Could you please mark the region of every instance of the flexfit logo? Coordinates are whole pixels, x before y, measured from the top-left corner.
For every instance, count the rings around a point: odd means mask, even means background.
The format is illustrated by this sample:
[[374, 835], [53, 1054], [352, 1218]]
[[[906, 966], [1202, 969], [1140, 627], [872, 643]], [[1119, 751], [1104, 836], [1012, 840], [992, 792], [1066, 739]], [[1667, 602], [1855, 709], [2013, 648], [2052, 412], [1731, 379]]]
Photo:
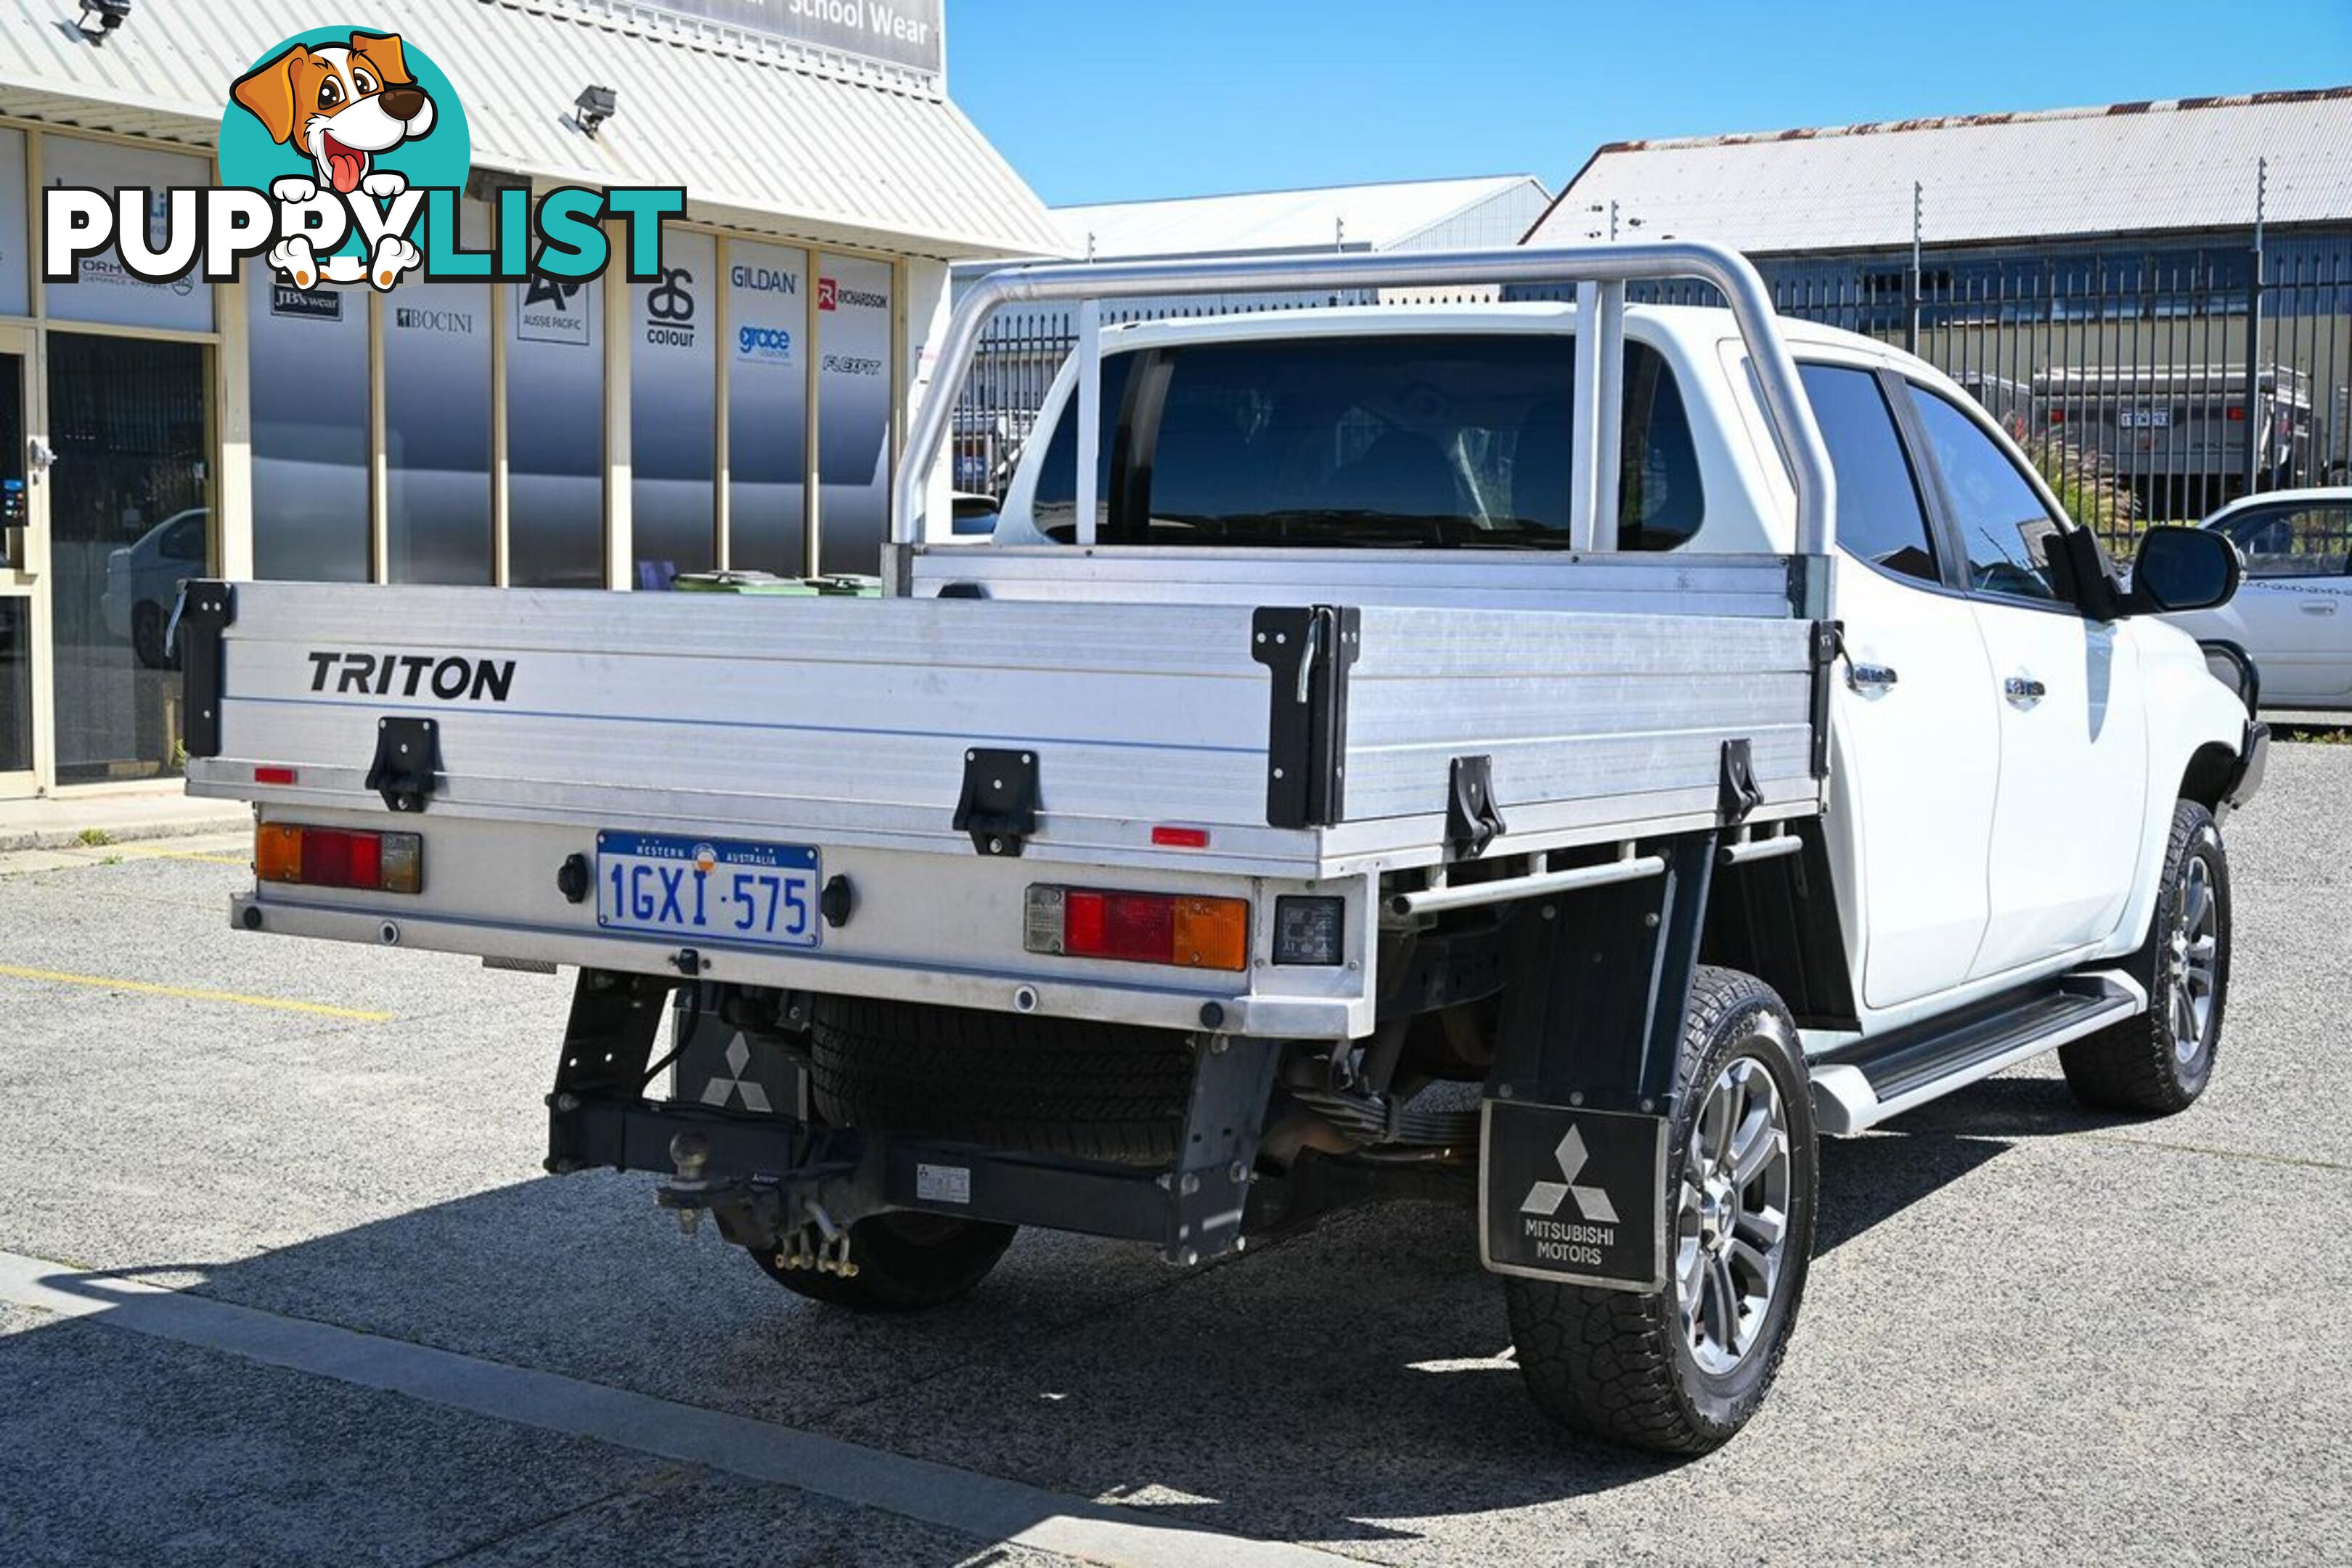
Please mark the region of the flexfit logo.
[[685, 211], [682, 187], [560, 188], [536, 199], [520, 182], [496, 192], [494, 247], [462, 249], [457, 215], [472, 161], [467, 125], [454, 85], [421, 48], [398, 34], [343, 26], [312, 29], [279, 42], [231, 84], [217, 144], [222, 184], [161, 189], [53, 186], [43, 191], [43, 279], [61, 284], [108, 266], [110, 248], [129, 275], [152, 284], [234, 281], [247, 258], [260, 257], [293, 289], [365, 283], [387, 291], [412, 274], [431, 280], [523, 280], [537, 273], [573, 281], [604, 273], [614, 259], [604, 221], [621, 225], [628, 278], [642, 282], [658, 270], [661, 222]]

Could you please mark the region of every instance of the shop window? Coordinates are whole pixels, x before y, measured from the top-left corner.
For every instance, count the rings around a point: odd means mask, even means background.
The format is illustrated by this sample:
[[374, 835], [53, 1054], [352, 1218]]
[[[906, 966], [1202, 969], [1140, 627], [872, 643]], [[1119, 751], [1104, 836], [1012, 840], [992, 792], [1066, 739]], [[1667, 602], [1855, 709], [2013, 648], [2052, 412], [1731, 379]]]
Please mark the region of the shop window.
[[247, 266], [249, 405], [252, 427], [253, 569], [259, 579], [360, 583], [370, 576], [368, 437], [369, 360], [368, 299], [365, 288], [300, 289], [278, 281], [268, 267]]
[[410, 283], [386, 298], [382, 307], [384, 395], [384, 439], [388, 482], [385, 526], [388, 576], [393, 583], [487, 584], [493, 580], [489, 447], [492, 412], [490, 296], [488, 283]]
[[803, 573], [809, 280], [806, 252], [738, 241], [729, 248], [728, 311], [730, 560], [732, 566], [796, 575]]
[[707, 570], [715, 563], [715, 363], [713, 355], [715, 243], [709, 236], [672, 232], [663, 237], [660, 278], [630, 286], [632, 476], [633, 528], [638, 586], [664, 587], [677, 573]]
[[822, 572], [877, 573], [888, 508], [891, 349], [893, 312], [892, 269], [887, 263], [835, 257], [820, 258], [814, 317], [819, 358], [819, 456]]
[[[80, 259], [75, 282], [48, 285], [46, 298], [50, 316], [91, 322], [209, 331], [213, 328], [212, 289], [193, 273], [168, 283], [148, 283], [125, 271], [113, 247]], [[148, 239], [159, 248], [167, 237], [166, 207], [170, 188], [205, 186], [211, 182], [210, 159], [52, 134], [44, 139], [42, 177], [45, 183], [112, 190], [133, 186], [149, 189]]]
[[507, 336], [509, 581], [516, 586], [596, 588], [604, 585], [604, 378], [602, 283], [538, 278], [508, 287]]

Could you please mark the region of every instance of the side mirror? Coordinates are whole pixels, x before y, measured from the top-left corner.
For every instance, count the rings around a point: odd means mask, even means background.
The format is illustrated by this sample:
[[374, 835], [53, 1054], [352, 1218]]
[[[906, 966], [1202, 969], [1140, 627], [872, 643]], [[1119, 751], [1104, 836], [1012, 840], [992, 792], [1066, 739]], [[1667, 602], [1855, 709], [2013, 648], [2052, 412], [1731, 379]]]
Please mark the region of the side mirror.
[[2224, 535], [2198, 528], [2165, 527], [2150, 530], [2142, 539], [2133, 572], [2126, 613], [2160, 613], [2205, 609], [2226, 604], [2235, 594], [2243, 574], [2243, 563], [2236, 545]]

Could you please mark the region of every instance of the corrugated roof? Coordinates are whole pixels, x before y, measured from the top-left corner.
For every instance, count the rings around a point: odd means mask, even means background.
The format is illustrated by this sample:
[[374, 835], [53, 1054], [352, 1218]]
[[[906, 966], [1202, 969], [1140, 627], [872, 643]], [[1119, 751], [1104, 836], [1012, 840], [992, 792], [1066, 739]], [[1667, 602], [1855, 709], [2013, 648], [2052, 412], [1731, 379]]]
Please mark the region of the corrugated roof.
[[1086, 256], [1091, 236], [1093, 255], [1098, 259], [1326, 248], [1386, 249], [1486, 201], [1530, 186], [1542, 200], [1545, 188], [1530, 175], [1513, 174], [1253, 193], [1060, 207], [1052, 210], [1072, 255]]
[[[465, 103], [477, 165], [594, 185], [685, 184], [692, 216], [800, 237], [951, 258], [1059, 253], [1060, 237], [1036, 197], [932, 79], [895, 68], [676, 16], [616, 0], [402, 0], [396, 26], [451, 77]], [[79, 0], [0, 0], [0, 113], [212, 146], [231, 81], [279, 38], [321, 25], [315, 0], [150, 0], [99, 47], [76, 31]], [[620, 111], [591, 140], [571, 125], [571, 101], [590, 82], [616, 88]]]
[[1529, 236], [1530, 243], [1580, 243], [1605, 229], [1607, 204], [1619, 203], [1620, 237], [1706, 237], [1761, 253], [1908, 246], [1912, 238], [1914, 184], [1920, 185], [1921, 238], [1930, 245], [2245, 226], [2254, 219], [2258, 163], [2268, 160], [2266, 218], [2276, 225], [2352, 219], [2352, 87], [2321, 90], [2180, 100], [2014, 114], [1987, 114], [1684, 140], [1617, 142], [1601, 147]]

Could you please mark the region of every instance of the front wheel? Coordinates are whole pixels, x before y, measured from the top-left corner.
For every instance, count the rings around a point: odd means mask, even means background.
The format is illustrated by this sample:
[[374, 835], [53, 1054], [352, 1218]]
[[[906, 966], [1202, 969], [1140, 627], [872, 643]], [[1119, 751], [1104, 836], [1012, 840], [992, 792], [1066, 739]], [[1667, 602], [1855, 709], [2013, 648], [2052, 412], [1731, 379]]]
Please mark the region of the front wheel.
[[2226, 1001], [2230, 969], [2231, 907], [2228, 867], [2221, 837], [2210, 811], [2198, 801], [2181, 800], [2176, 806], [2158, 899], [2151, 920], [2152, 984], [2148, 1011], [2059, 1048], [2066, 1080], [2078, 1100], [2091, 1107], [2142, 1114], [2170, 1114], [2185, 1109], [2200, 1096], [2211, 1078]]
[[827, 1304], [870, 1311], [911, 1311], [941, 1305], [968, 1294], [992, 1271], [1017, 1233], [1016, 1226], [912, 1212], [892, 1212], [870, 1216], [849, 1226], [850, 1258], [858, 1270], [846, 1278], [805, 1268], [785, 1268], [772, 1253], [754, 1251], [755, 1260], [775, 1281], [795, 1294]]
[[1817, 1148], [1809, 1083], [1792, 1017], [1775, 992], [1751, 975], [1704, 966], [1697, 972], [1682, 1037], [1677, 1104], [1670, 1132], [1665, 1195], [1670, 1224], [1667, 1289], [1651, 1295], [1510, 1277], [1504, 1284], [1521, 1373], [1540, 1409], [1573, 1429], [1633, 1447], [1687, 1456], [1709, 1451], [1731, 1438], [1760, 1405], [1774, 1378], [1795, 1323], [1816, 1225]]

